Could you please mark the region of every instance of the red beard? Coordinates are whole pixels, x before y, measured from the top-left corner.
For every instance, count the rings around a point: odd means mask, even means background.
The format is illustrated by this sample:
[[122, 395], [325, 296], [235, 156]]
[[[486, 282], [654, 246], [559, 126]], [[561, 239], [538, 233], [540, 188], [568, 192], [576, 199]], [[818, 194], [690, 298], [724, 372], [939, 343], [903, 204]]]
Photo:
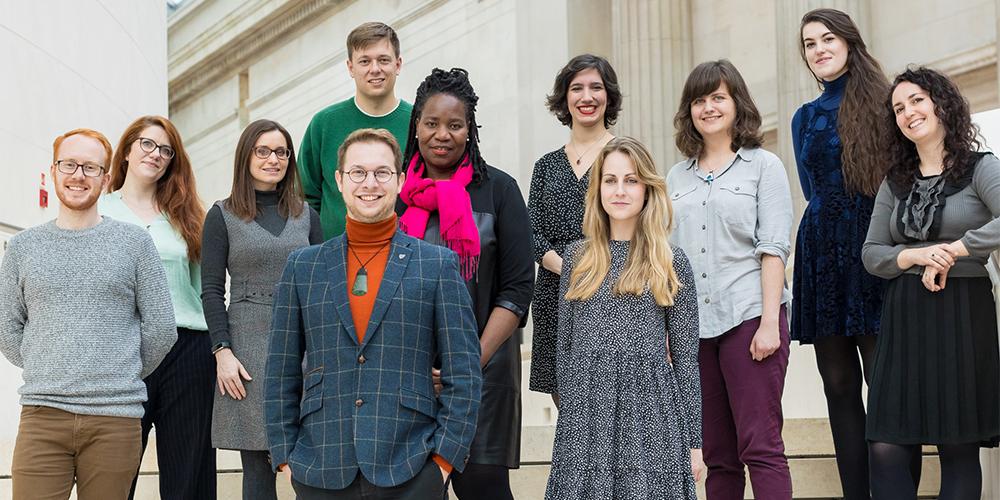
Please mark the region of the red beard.
[[[101, 194], [100, 183], [92, 181], [89, 178], [85, 183], [90, 189], [85, 192], [87, 196], [81, 196], [81, 192], [68, 191], [66, 179], [61, 181], [57, 179], [55, 185], [56, 194], [62, 205], [72, 210], [81, 211], [88, 210], [96, 204]], [[73, 183], [73, 185], [81, 185], [78, 183]]]

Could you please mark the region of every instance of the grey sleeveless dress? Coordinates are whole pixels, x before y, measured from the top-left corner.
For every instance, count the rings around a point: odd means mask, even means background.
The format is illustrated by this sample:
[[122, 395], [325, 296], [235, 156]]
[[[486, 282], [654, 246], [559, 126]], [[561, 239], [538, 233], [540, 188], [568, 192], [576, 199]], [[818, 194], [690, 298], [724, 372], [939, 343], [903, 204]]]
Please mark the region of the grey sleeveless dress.
[[224, 200], [215, 203], [221, 209], [228, 233], [229, 245], [227, 268], [230, 276], [228, 319], [232, 340], [232, 351], [254, 380], [244, 383], [248, 397], [238, 401], [215, 392], [212, 428], [212, 445], [217, 448], [245, 450], [267, 450], [263, 409], [263, 385], [270, 335], [272, 298], [273, 288], [280, 278], [288, 256], [293, 250], [309, 245], [310, 212], [307, 206], [299, 217], [289, 217], [279, 236], [273, 235], [254, 221], [247, 222], [230, 213], [224, 206]]

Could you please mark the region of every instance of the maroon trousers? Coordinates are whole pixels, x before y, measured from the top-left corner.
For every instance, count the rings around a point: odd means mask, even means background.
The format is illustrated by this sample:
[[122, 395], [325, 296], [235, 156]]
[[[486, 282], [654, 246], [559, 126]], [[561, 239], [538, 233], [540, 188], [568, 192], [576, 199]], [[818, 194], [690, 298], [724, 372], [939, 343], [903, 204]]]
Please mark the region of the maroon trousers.
[[789, 335], [784, 304], [779, 315], [780, 348], [762, 361], [754, 361], [748, 349], [760, 323], [760, 317], [748, 320], [718, 337], [701, 340], [699, 357], [703, 405], [703, 456], [708, 469], [706, 492], [708, 500], [740, 500], [744, 499], [745, 479], [744, 466], [749, 472], [754, 498], [758, 500], [790, 500], [792, 496], [791, 480], [781, 434], [783, 422], [781, 400], [789, 354]]

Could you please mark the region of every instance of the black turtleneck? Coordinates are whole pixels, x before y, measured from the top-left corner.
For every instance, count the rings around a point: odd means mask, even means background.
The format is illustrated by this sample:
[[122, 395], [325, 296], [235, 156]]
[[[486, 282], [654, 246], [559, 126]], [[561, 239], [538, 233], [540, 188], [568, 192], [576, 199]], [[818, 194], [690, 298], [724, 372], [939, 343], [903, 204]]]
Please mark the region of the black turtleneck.
[[[228, 328], [228, 317], [225, 304], [226, 278], [229, 247], [228, 233], [222, 212], [218, 205], [213, 205], [207, 214], [203, 230], [203, 244], [201, 268], [202, 274], [202, 300], [204, 312], [213, 345], [222, 341], [231, 342], [231, 338]], [[287, 221], [278, 211], [278, 191], [255, 191], [258, 214], [253, 220], [267, 231], [276, 236], [281, 234]], [[310, 207], [310, 229], [309, 242], [313, 245], [324, 242], [322, 229], [318, 213]]]

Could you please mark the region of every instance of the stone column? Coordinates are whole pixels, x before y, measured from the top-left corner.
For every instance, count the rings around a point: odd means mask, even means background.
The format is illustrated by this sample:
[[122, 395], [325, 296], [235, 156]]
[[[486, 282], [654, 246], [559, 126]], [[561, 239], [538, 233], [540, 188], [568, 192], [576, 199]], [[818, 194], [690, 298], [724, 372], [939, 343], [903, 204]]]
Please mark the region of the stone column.
[[614, 0], [611, 9], [612, 41], [612, 63], [616, 70], [624, 98], [623, 109], [614, 130], [617, 135], [634, 136], [648, 146], [663, 174], [680, 156], [673, 143], [673, 119], [686, 77], [692, 66], [692, 49], [691, 0]]
[[791, 119], [795, 112], [802, 104], [815, 98], [821, 91], [815, 79], [801, 58], [799, 46], [801, 42], [799, 28], [802, 16], [814, 8], [827, 7], [847, 12], [858, 26], [866, 40], [870, 53], [872, 49], [870, 41], [873, 37], [868, 34], [870, 11], [870, 0], [776, 0], [775, 5], [776, 32], [777, 40], [777, 110], [778, 154], [786, 166], [792, 190], [794, 208], [797, 215], [795, 227], [806, 204], [799, 185], [790, 129]]
[[[997, 21], [995, 35], [994, 35], [996, 46], [996, 55], [997, 74], [1000, 76], [1000, 0], [995, 0], [995, 4], [994, 17]], [[1000, 77], [997, 77], [998, 95], [998, 99], [1000, 99]], [[1000, 494], [1000, 484], [997, 485], [997, 493]], [[1000, 479], [992, 479], [990, 480], [1000, 483]], [[990, 479], [986, 482], [989, 483]], [[988, 498], [985, 495], [984, 498]]]

